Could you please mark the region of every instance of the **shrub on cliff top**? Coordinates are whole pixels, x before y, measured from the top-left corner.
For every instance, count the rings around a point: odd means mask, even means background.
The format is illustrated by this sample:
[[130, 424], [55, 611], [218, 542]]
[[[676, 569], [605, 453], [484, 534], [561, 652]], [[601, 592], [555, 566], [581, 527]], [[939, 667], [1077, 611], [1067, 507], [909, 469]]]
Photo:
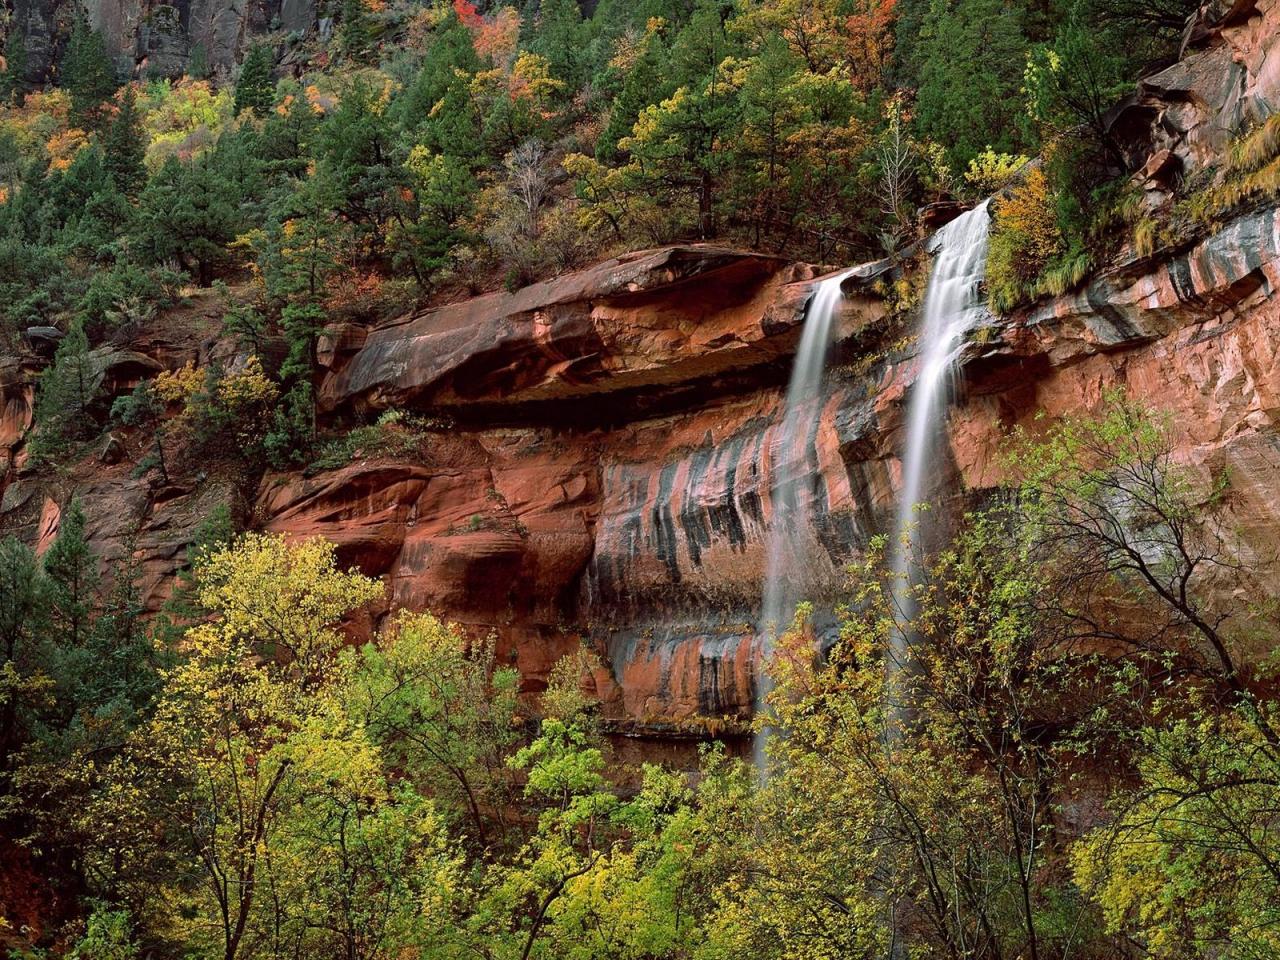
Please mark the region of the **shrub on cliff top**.
[[1005, 312], [1034, 295], [1041, 275], [1052, 259], [1063, 251], [1063, 237], [1056, 218], [1053, 200], [1043, 169], [1037, 168], [1029, 172], [1024, 181], [1010, 191], [1009, 195], [996, 203], [987, 266], [988, 295], [991, 307], [997, 313]]

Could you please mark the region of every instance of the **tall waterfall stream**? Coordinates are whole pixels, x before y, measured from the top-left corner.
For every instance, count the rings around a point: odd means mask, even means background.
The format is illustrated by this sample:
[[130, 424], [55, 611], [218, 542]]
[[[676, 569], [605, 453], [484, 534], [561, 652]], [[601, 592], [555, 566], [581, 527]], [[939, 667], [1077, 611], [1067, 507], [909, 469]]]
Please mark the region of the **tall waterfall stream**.
[[[938, 230], [929, 243], [934, 258], [925, 298], [918, 353], [918, 369], [908, 400], [905, 442], [901, 457], [902, 470], [892, 544], [894, 604], [901, 616], [909, 617], [910, 577], [922, 558], [922, 540], [917, 508], [945, 431], [947, 406], [954, 390], [956, 363], [966, 335], [986, 313], [980, 290], [985, 273], [990, 221], [987, 201], [962, 215]], [[892, 675], [904, 666], [907, 654], [907, 637], [900, 629], [894, 632], [886, 663]]]
[[[985, 272], [990, 220], [986, 201], [938, 230], [928, 243], [934, 258], [924, 304], [918, 356], [919, 367], [908, 402], [907, 431], [902, 457], [902, 474], [894, 529], [893, 566], [899, 608], [906, 604], [911, 569], [920, 556], [915, 513], [945, 425], [945, 412], [953, 385], [956, 361], [967, 333], [985, 315], [979, 288]], [[822, 279], [810, 299], [785, 401], [773, 464], [783, 466], [772, 480], [766, 575], [758, 634], [760, 646], [756, 696], [757, 712], [762, 712], [770, 684], [765, 668], [777, 633], [786, 629], [798, 600], [791, 572], [798, 530], [808, 522], [808, 499], [801, 490], [807, 458], [785, 456], [793, 445], [805, 442], [810, 418], [816, 416], [834, 322], [843, 299], [842, 284], [853, 270]], [[906, 637], [896, 634], [889, 655], [890, 670], [896, 670], [906, 655]], [[767, 730], [755, 738], [754, 751], [757, 768], [763, 770]]]

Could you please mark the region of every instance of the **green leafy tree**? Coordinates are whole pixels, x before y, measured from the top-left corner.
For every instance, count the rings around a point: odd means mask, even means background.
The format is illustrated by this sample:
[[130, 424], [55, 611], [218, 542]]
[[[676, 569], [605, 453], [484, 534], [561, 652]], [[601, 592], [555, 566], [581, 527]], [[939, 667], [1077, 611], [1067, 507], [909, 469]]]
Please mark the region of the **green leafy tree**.
[[[293, 548], [277, 537], [247, 537], [234, 546], [208, 554], [196, 569], [198, 600], [212, 618], [186, 632], [187, 658], [169, 674], [153, 715], [106, 774], [114, 788], [102, 791], [83, 813], [87, 821], [100, 824], [91, 859], [99, 870], [116, 877], [124, 895], [151, 906], [145, 914], [183, 924], [193, 945], [225, 960], [235, 960], [286, 917], [272, 895], [275, 884], [310, 865], [277, 861], [289, 848], [285, 825], [296, 816], [316, 766], [345, 755], [353, 765], [347, 772], [358, 777], [367, 771], [332, 700], [324, 695], [335, 680], [334, 657], [342, 636], [332, 627], [343, 615], [381, 593], [379, 584], [337, 568], [331, 546], [316, 540]], [[174, 889], [154, 888], [155, 870], [166, 860], [179, 864], [179, 877], [195, 879]], [[157, 817], [164, 832], [145, 837]]]
[[[1156, 706], [1157, 724], [1143, 730], [1135, 741], [1138, 782], [1110, 798], [1114, 820], [1095, 829], [1072, 849], [1072, 863], [1077, 884], [1101, 909], [1109, 932], [1133, 943], [1153, 958], [1239, 956], [1269, 956], [1280, 942], [1280, 853], [1272, 830], [1274, 799], [1280, 789], [1280, 758], [1253, 711], [1219, 709], [1193, 694], [1164, 698]], [[1274, 702], [1265, 704], [1269, 724], [1275, 724]]]
[[127, 910], [112, 909], [111, 905], [98, 900], [93, 906], [85, 925], [85, 932], [68, 954], [69, 960], [137, 960], [141, 955], [140, 949], [133, 939], [133, 922]]
[[1023, 70], [1030, 47], [1025, 28], [1023, 6], [996, 0], [938, 0], [922, 23], [914, 54], [918, 83], [912, 124], [918, 138], [944, 145], [952, 170], [963, 171], [971, 160], [988, 147], [1007, 153], [1017, 153], [1032, 145], [1019, 105]]
[[1084, 22], [1077, 13], [1066, 21], [1051, 44], [1037, 48], [1027, 63], [1024, 80], [1030, 117], [1046, 132], [1046, 138], [1073, 135], [1078, 128], [1084, 131], [1093, 156], [1086, 159], [1103, 166], [1112, 176], [1127, 171], [1128, 162], [1107, 124], [1107, 113], [1132, 84], [1123, 38], [1117, 33], [1100, 32], [1095, 24]]
[[[469, 646], [460, 632], [427, 615], [404, 616], [374, 644], [367, 645], [358, 653], [354, 707], [387, 756], [405, 769], [447, 809], [466, 817], [471, 835], [481, 846], [498, 848], [506, 810], [513, 800], [505, 760], [517, 742], [516, 714], [519, 677], [517, 670], [496, 666], [492, 638]], [[495, 819], [500, 835], [491, 835]]]

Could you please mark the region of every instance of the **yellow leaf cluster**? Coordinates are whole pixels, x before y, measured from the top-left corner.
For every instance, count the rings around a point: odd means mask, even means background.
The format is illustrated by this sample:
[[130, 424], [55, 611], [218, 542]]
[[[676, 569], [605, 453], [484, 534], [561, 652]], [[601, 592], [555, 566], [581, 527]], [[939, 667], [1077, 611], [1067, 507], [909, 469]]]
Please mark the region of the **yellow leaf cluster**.
[[358, 573], [340, 571], [332, 544], [318, 538], [291, 544], [281, 536], [248, 534], [233, 548], [226, 548], [210, 556], [199, 569], [197, 596], [203, 607], [221, 612], [220, 631], [286, 650], [296, 661], [307, 663], [331, 654], [341, 643], [341, 636], [334, 627], [351, 610], [377, 599], [383, 592], [382, 584]]
[[1024, 268], [1030, 277], [1036, 275], [1044, 264], [1062, 249], [1062, 235], [1057, 223], [1049, 183], [1042, 168], [1038, 167], [1029, 172], [1023, 182], [1011, 190], [1008, 196], [996, 205], [994, 230], [1014, 232], [1022, 238], [1022, 248], [1025, 257]]
[[250, 357], [242, 369], [221, 379], [218, 384], [217, 391], [218, 400], [231, 412], [269, 405], [276, 399], [278, 392], [277, 386], [263, 371], [260, 361], [256, 355]]
[[204, 386], [205, 376], [204, 372], [196, 368], [194, 362], [189, 361], [182, 367], [173, 371], [163, 371], [153, 380], [152, 387], [157, 396], [167, 404], [180, 403], [186, 406]]

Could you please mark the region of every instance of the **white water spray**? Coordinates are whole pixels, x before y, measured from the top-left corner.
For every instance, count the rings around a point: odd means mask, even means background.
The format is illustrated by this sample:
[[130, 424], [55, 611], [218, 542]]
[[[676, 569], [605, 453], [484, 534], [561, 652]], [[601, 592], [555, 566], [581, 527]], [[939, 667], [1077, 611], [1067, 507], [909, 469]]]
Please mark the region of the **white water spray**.
[[[916, 511], [945, 426], [946, 408], [952, 393], [958, 356], [966, 335], [986, 313], [979, 290], [985, 271], [990, 221], [987, 201], [941, 228], [929, 242], [934, 259], [925, 299], [918, 357], [919, 367], [910, 395], [893, 547], [894, 601], [901, 614], [909, 619], [909, 580], [913, 568], [918, 568], [922, 553]], [[888, 667], [892, 675], [902, 668], [907, 658], [907, 637], [902, 631], [894, 631]]]
[[[771, 513], [768, 532], [766, 577], [763, 588], [762, 614], [757, 633], [759, 646], [755, 698], [757, 716], [765, 710], [764, 700], [771, 688], [766, 666], [777, 633], [786, 629], [799, 599], [795, 589], [800, 578], [793, 574], [800, 566], [796, 542], [808, 532], [810, 498], [801, 486], [820, 468], [804, 449], [821, 400], [821, 385], [834, 322], [843, 298], [841, 283], [854, 271], [846, 271], [819, 281], [807, 306], [802, 334], [796, 355], [771, 458], [776, 474], [771, 477]], [[763, 770], [767, 730], [757, 733], [753, 747], [757, 769]]]

